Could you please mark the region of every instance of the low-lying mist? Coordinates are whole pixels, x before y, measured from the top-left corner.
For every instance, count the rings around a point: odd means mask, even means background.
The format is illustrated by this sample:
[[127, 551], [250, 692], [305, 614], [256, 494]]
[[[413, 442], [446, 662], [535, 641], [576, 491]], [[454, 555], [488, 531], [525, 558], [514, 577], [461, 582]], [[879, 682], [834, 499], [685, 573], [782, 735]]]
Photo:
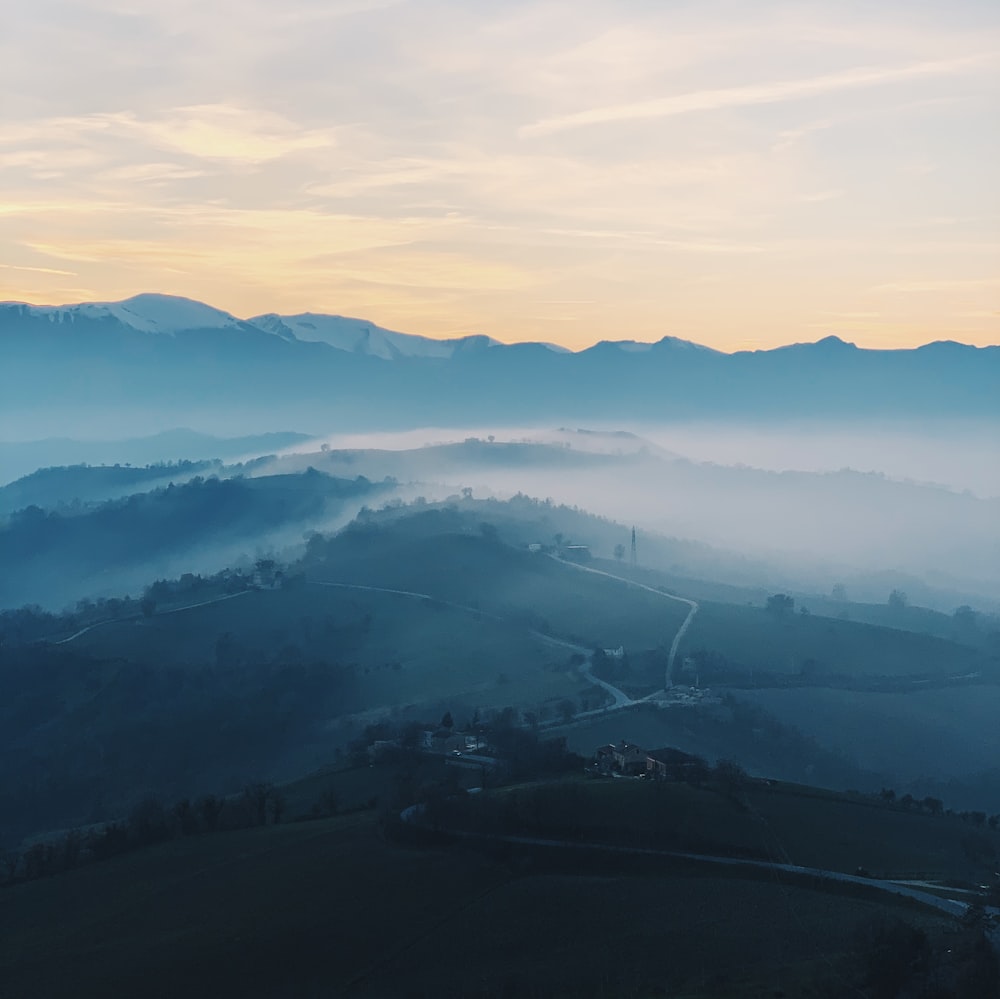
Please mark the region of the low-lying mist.
[[427, 499], [442, 499], [466, 486], [477, 496], [509, 497], [519, 492], [588, 510], [622, 523], [764, 559], [790, 582], [825, 590], [852, 579], [858, 598], [884, 600], [892, 588], [909, 585], [943, 607], [952, 600], [996, 608], [1000, 590], [1000, 440], [989, 426], [960, 423], [911, 428], [892, 425], [737, 426], [701, 423], [635, 428], [631, 432], [511, 428], [451, 430], [428, 428], [398, 434], [334, 435], [325, 439], [326, 452], [287, 452], [275, 465], [283, 471], [312, 464], [334, 474], [392, 475], [402, 483], [417, 483]]
[[[215, 448], [221, 454], [253, 459], [270, 444], [292, 444], [252, 463], [190, 469], [201, 474], [258, 478], [315, 469], [340, 479], [397, 480], [395, 491], [384, 490], [376, 503], [424, 498], [439, 502], [471, 488], [473, 497], [506, 499], [519, 493], [576, 507], [621, 523], [624, 545], [631, 527], [705, 544], [729, 553], [732, 567], [742, 555], [755, 564], [753, 585], [828, 593], [837, 584], [848, 586], [852, 599], [882, 602], [894, 588], [906, 590], [913, 601], [949, 611], [964, 602], [991, 611], [1000, 605], [1000, 435], [992, 425], [956, 421], [914, 426], [890, 423], [756, 424], [678, 423], [626, 428], [517, 427], [417, 428], [399, 432], [341, 433], [310, 439], [292, 434], [215, 441], [185, 431], [121, 443], [122, 455], [137, 466], [148, 446], [150, 461], [185, 459], [184, 447]], [[361, 506], [360, 501], [328, 518], [291, 516], [250, 534], [233, 536], [193, 522], [191, 540], [138, 563], [105, 567], [85, 584], [105, 595], [138, 588], [152, 576], [215, 571], [240, 558], [285, 550], [291, 558], [309, 530], [339, 530]], [[87, 504], [128, 495], [125, 484], [108, 491], [105, 479], [137, 478], [136, 492], [163, 485], [163, 478], [132, 469], [84, 469], [50, 479], [40, 476], [4, 488], [9, 511], [20, 497], [69, 517], [67, 489]], [[53, 563], [42, 573], [25, 564], [20, 573], [30, 599], [51, 607], [84, 594]], [[177, 466], [164, 472], [179, 487], [189, 476]], [[116, 458], [113, 443], [101, 442], [103, 459]], [[741, 582], [748, 582], [747, 565], [739, 565]]]

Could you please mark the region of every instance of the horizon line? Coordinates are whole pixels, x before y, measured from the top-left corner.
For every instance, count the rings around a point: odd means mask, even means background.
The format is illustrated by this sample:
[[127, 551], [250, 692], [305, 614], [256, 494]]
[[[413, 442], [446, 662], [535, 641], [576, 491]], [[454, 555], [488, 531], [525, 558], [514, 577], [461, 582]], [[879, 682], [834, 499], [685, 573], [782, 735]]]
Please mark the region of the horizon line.
[[603, 338], [595, 340], [586, 346], [575, 348], [556, 342], [541, 340], [502, 340], [491, 334], [473, 331], [465, 332], [458, 330], [440, 334], [422, 333], [410, 333], [382, 326], [375, 321], [362, 316], [351, 316], [333, 312], [319, 312], [308, 310], [293, 313], [272, 311], [260, 313], [244, 318], [235, 313], [188, 296], [162, 292], [139, 292], [121, 299], [93, 300], [56, 304], [11, 300], [0, 300], [0, 307], [17, 306], [55, 311], [72, 309], [82, 306], [118, 306], [142, 298], [156, 298], [189, 302], [223, 314], [239, 322], [254, 325], [254, 320], [270, 316], [281, 318], [310, 315], [368, 323], [383, 332], [406, 337], [444, 342], [480, 337], [490, 340], [501, 346], [533, 345], [558, 348], [559, 352], [579, 354], [604, 344], [630, 344], [653, 347], [667, 340], [690, 345], [699, 349], [729, 356], [740, 354], [771, 352], [798, 346], [812, 346], [829, 341], [836, 341], [844, 346], [863, 351], [876, 352], [912, 351], [939, 344], [953, 344], [978, 350], [999, 347], [1000, 342], [979, 345], [947, 337], [924, 341], [910, 346], [872, 347], [863, 346], [832, 331], [813, 340], [797, 340], [770, 347], [747, 346], [728, 349], [714, 346], [672, 334], [665, 334], [656, 340], [614, 339]]

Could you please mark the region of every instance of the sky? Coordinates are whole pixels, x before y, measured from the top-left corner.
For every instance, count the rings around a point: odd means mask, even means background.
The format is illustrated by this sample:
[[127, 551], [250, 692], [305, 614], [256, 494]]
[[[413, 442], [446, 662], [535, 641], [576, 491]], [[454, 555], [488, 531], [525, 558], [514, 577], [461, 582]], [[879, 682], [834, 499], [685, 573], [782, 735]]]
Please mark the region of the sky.
[[669, 334], [725, 350], [765, 348], [834, 334], [867, 347], [899, 348], [946, 338], [980, 345], [1000, 343], [1000, 9], [992, 0], [786, 2], [429, 0], [36, 0], [5, 5], [0, 33], [0, 298], [42, 304], [118, 300], [143, 291], [185, 295], [245, 317], [266, 312], [324, 312], [362, 317], [392, 329], [434, 336], [485, 333], [503, 341], [544, 340], [576, 349], [602, 339], [656, 340]]

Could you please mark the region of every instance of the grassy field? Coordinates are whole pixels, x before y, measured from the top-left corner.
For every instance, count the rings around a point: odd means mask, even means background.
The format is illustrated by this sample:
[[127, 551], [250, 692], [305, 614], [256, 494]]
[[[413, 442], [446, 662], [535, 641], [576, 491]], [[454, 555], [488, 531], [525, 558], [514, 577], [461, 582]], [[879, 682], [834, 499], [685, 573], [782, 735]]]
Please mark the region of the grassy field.
[[[734, 792], [713, 781], [700, 788], [681, 783], [603, 778], [524, 788], [502, 789], [492, 795], [500, 808], [498, 822], [527, 823], [523, 828], [509, 828], [509, 832], [552, 836], [614, 842], [619, 845], [749, 857], [852, 874], [860, 867], [883, 878], [952, 879], [976, 884], [991, 877], [1000, 852], [1000, 833], [987, 828], [977, 831], [975, 844], [968, 843], [972, 828], [956, 816], [918, 814], [857, 794], [831, 792], [801, 785], [752, 781]], [[489, 799], [476, 798], [470, 806], [487, 808]]]
[[74, 641], [73, 649], [111, 659], [124, 658], [172, 666], [204, 667], [215, 663], [217, 641], [227, 633], [238, 637], [239, 645], [256, 656], [327, 660], [356, 665], [362, 700], [370, 708], [453, 698], [485, 707], [537, 703], [554, 698], [577, 697], [583, 685], [564, 671], [569, 652], [544, 642], [521, 623], [512, 624], [438, 603], [390, 594], [309, 585], [292, 590], [256, 591], [191, 609], [100, 626]]
[[953, 879], [976, 884], [990, 877], [1000, 855], [1000, 834], [987, 828], [976, 830], [956, 816], [913, 813], [860, 797], [820, 792], [810, 787], [776, 784], [770, 787], [752, 786], [746, 793], [751, 810], [763, 821], [768, 848], [786, 856], [791, 863], [851, 873], [860, 867], [879, 877], [942, 880]]
[[[780, 720], [805, 727], [825, 747], [853, 755], [863, 766], [906, 781], [925, 777], [945, 779], [994, 768], [1000, 758], [1000, 686], [966, 686], [906, 693], [863, 693], [850, 691], [813, 689], [739, 691], [740, 697], [762, 707]], [[1000, 812], [1000, 801], [977, 806]]]
[[584, 573], [545, 556], [511, 548], [476, 535], [450, 534], [410, 537], [389, 530], [343, 534], [334, 541], [334, 550], [326, 564], [311, 570], [315, 579], [367, 584], [429, 593], [439, 598], [481, 608], [485, 612], [524, 622], [549, 633], [591, 647], [655, 648], [664, 644], [668, 647], [688, 610], [684, 605], [595, 574]]
[[[974, 622], [917, 605], [894, 607], [884, 603], [865, 603], [833, 598], [829, 595], [789, 590], [796, 602], [796, 610], [804, 606], [814, 616], [877, 626], [931, 636], [976, 648], [996, 651], [995, 638], [990, 638], [1000, 622], [995, 615], [978, 614]], [[651, 586], [662, 586], [672, 592], [700, 601], [760, 608], [765, 606], [767, 597], [775, 591], [759, 586], [740, 586], [681, 576], [643, 566], [634, 569], [626, 562], [595, 560], [595, 566], [636, 580]]]
[[476, 769], [451, 766], [445, 757], [422, 756], [408, 761], [405, 767], [389, 763], [331, 766], [281, 785], [281, 792], [286, 802], [287, 814], [290, 819], [309, 817], [315, 804], [334, 800], [339, 811], [363, 810], [374, 804], [381, 810], [391, 806], [400, 796], [399, 777], [402, 771], [407, 772], [410, 791], [430, 783], [442, 784], [453, 782], [460, 788], [476, 787], [482, 783], [481, 773]]
[[637, 996], [680, 994], [690, 997], [772, 996], [780, 989], [806, 996], [819, 981], [850, 981], [847, 967], [859, 943], [858, 929], [898, 913], [934, 931], [946, 922], [918, 912], [782, 884], [726, 878], [687, 870], [617, 871], [613, 863], [578, 871], [565, 858], [553, 868], [456, 850], [399, 848], [380, 840], [373, 816], [362, 815], [179, 841], [49, 879], [17, 886], [0, 892], [0, 977], [4, 995], [26, 999], [139, 995], [155, 997], [483, 996]]
[[805, 676], [815, 683], [828, 676], [843, 675], [858, 677], [931, 676], [949, 677], [977, 671], [996, 672], [996, 664], [975, 649], [937, 637], [839, 619], [794, 613], [779, 617], [760, 608], [705, 602], [684, 638], [679, 654], [689, 656], [702, 649], [721, 654], [736, 669]]

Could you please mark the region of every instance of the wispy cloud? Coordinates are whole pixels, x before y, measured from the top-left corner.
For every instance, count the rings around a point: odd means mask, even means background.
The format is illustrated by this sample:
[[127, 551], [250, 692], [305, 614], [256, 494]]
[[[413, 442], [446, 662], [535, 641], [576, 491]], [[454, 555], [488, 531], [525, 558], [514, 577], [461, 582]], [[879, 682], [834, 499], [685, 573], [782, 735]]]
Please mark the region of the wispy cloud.
[[38, 267], [19, 265], [15, 265], [0, 263], [0, 268], [7, 270], [12, 270], [31, 273], [70, 276], [76, 276], [76, 272], [72, 271], [52, 268]]
[[990, 289], [1000, 289], [1000, 277], [990, 277], [986, 278], [967, 278], [932, 280], [901, 281], [885, 283], [872, 288], [872, 292], [912, 293], [931, 292], [951, 292], [967, 290]]
[[[205, 104], [177, 107], [152, 114], [141, 115], [129, 110], [57, 117], [10, 126], [0, 134], [0, 146], [44, 142], [57, 147], [104, 137], [138, 140], [154, 148], [167, 149], [201, 159], [234, 162], [261, 163], [303, 150], [330, 147], [336, 143], [333, 129], [306, 129], [276, 113], [228, 104]], [[34, 158], [46, 154], [32, 153]]]
[[862, 67], [813, 77], [717, 89], [706, 89], [649, 100], [590, 109], [561, 116], [544, 119], [522, 128], [519, 134], [525, 138], [578, 128], [625, 121], [666, 117], [732, 108], [797, 100], [834, 92], [957, 73], [976, 67], [995, 56], [991, 52], [947, 60], [926, 61], [899, 67]]
[[[581, 346], [625, 328], [636, 339], [657, 339], [668, 331], [723, 347], [739, 336], [770, 344], [795, 340], [810, 322], [824, 320], [889, 338], [974, 330], [981, 341], [996, 335], [996, 287], [965, 282], [998, 273], [1000, 203], [990, 165], [1000, 160], [1000, 137], [995, 128], [1000, 16], [980, 0], [956, 0], [940, 10], [887, 0], [876, 9], [860, 4], [610, 4], [597, 0], [533, 0], [505, 5], [436, 0], [432, 6], [392, 0], [48, 0], [12, 5], [0, 35], [0, 63], [13, 81], [0, 111], [0, 286], [15, 298], [68, 301], [76, 294], [109, 300], [147, 289], [190, 295], [239, 313], [326, 309], [433, 336], [475, 329], [503, 339], [529, 339], [558, 328], [560, 342]], [[643, 124], [612, 135], [606, 125], [618, 121]]]

